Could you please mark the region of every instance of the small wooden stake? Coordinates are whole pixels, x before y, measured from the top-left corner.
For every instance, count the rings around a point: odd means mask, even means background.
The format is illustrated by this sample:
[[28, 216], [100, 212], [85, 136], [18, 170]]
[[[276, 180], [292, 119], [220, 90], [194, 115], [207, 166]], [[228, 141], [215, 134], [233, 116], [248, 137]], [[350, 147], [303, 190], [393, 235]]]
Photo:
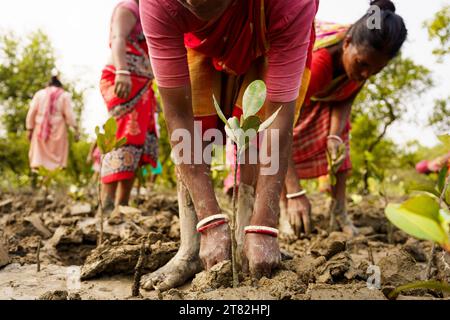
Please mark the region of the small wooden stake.
[[143, 271], [143, 268], [146, 262], [147, 258], [145, 251], [146, 239], [144, 239], [141, 246], [139, 258], [135, 268], [134, 283], [133, 281], [132, 292], [132, 296], [134, 297], [138, 297], [140, 293], [140, 283]]
[[40, 256], [41, 242], [41, 238], [39, 238], [37, 246], [36, 258], [37, 260], [37, 272], [40, 272], [41, 269], [40, 264]]

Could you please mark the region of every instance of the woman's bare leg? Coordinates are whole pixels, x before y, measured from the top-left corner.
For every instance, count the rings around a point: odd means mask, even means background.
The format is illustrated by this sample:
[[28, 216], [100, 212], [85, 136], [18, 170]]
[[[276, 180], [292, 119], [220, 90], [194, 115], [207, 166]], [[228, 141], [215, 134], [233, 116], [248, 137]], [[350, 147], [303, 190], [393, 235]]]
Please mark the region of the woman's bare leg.
[[346, 183], [348, 174], [348, 170], [343, 172], [338, 172], [336, 176], [336, 185], [332, 187], [332, 200], [331, 209], [334, 213], [337, 222], [342, 231], [352, 236], [358, 235], [358, 231], [351, 220], [348, 216], [346, 206]]
[[143, 289], [150, 290], [157, 288], [161, 291], [165, 291], [183, 284], [197, 273], [202, 270], [202, 264], [199, 257], [200, 239], [200, 234], [196, 231], [197, 217], [191, 198], [187, 189], [179, 179], [178, 182], [178, 195], [179, 209], [180, 227], [181, 243], [178, 253], [166, 265], [154, 272], [143, 277], [141, 282]]
[[118, 206], [128, 206], [131, 193], [134, 184], [135, 178], [127, 180], [123, 180], [118, 183], [115, 201], [115, 205]]
[[118, 182], [112, 182], [114, 183], [110, 183], [106, 184], [102, 183], [101, 188], [101, 197], [103, 209], [106, 212], [110, 212], [114, 210], [115, 205], [115, 201], [118, 184]]

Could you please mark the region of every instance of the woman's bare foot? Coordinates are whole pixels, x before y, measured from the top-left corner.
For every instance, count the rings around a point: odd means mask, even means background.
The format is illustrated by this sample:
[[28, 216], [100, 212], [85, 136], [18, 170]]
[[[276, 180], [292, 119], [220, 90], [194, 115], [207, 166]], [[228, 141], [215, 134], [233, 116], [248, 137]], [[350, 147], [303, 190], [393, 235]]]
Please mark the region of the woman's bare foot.
[[202, 264], [199, 256], [200, 240], [200, 234], [196, 231], [197, 217], [193, 204], [189, 194], [185, 186], [180, 182], [178, 185], [178, 195], [180, 223], [180, 232], [181, 242], [179, 251], [167, 264], [156, 271], [142, 277], [141, 284], [144, 289], [149, 290], [157, 289], [161, 291], [165, 291], [182, 285], [196, 274], [202, 270]]
[[191, 254], [179, 251], [176, 256], [169, 261], [166, 265], [154, 272], [146, 275], [141, 278], [141, 287], [146, 290], [152, 290], [156, 289], [162, 292], [182, 285], [202, 270], [202, 265], [198, 254]]
[[340, 230], [345, 233], [352, 237], [356, 237], [359, 233], [358, 229], [354, 225], [351, 219], [348, 215], [345, 204], [345, 202], [337, 201], [333, 198], [330, 209], [331, 219], [335, 220], [330, 223], [336, 227], [332, 231]]

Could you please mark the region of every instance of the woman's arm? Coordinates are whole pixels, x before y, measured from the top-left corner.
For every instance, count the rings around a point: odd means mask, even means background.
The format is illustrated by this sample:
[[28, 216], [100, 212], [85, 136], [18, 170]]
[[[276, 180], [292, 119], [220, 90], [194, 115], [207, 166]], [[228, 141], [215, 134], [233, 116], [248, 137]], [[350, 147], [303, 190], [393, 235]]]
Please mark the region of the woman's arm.
[[30, 141], [31, 141], [32, 135], [36, 124], [35, 121], [38, 110], [38, 99], [36, 95], [35, 95], [31, 101], [29, 110], [27, 114], [26, 121], [27, 136]]
[[[203, 219], [208, 216], [220, 213], [221, 211], [216, 199], [212, 183], [208, 166], [203, 162], [203, 151], [200, 156], [201, 163], [195, 163], [195, 158], [194, 137], [195, 137], [194, 118], [192, 108], [191, 90], [190, 86], [175, 88], [159, 88], [160, 94], [162, 99], [163, 111], [167, 122], [168, 130], [170, 137], [183, 136], [177, 141], [171, 139], [172, 149], [180, 149], [180, 143], [186, 143], [185, 148], [182, 148], [183, 152], [189, 152], [190, 155], [182, 154], [183, 159], [188, 159], [188, 161], [184, 161], [177, 166], [181, 178], [190, 192], [196, 211], [199, 220]], [[196, 141], [196, 143], [203, 143], [200, 141]]]
[[351, 110], [355, 97], [342, 102], [334, 103], [331, 107], [331, 117], [330, 130], [329, 134], [334, 135], [341, 136], [347, 124], [351, 111]]
[[[129, 10], [119, 6], [115, 11], [112, 21], [111, 36], [111, 44], [113, 63], [117, 71], [127, 71], [128, 68], [126, 58], [126, 46], [127, 38], [133, 29], [137, 21], [135, 15]], [[115, 93], [120, 99], [127, 99], [131, 91], [131, 80], [129, 75], [125, 74], [117, 74], [115, 80]]]

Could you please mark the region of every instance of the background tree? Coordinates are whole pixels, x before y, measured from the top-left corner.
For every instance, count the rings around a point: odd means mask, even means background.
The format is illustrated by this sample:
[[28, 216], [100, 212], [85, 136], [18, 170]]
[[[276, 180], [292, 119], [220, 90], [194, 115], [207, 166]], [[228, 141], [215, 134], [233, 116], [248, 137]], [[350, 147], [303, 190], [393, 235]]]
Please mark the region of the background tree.
[[[11, 32], [0, 35], [0, 96], [1, 126], [3, 133], [0, 137], [0, 174], [4, 175], [8, 171], [17, 176], [28, 174], [28, 151], [29, 145], [25, 133], [25, 121], [31, 99], [37, 91], [44, 88], [50, 80], [52, 72], [56, 65], [56, 58], [54, 49], [47, 35], [41, 31], [35, 31], [24, 37], [20, 37]], [[84, 173], [88, 173], [86, 168], [79, 161], [85, 161], [88, 149], [86, 140], [74, 144], [71, 136], [70, 153], [78, 158], [70, 157], [67, 173], [77, 182], [81, 181]], [[83, 102], [85, 89], [76, 89], [76, 82], [61, 78], [65, 89], [72, 94], [73, 104], [79, 126], [83, 109]]]
[[430, 20], [425, 22], [425, 26], [428, 30], [430, 40], [436, 40], [438, 43], [438, 47], [434, 49], [433, 53], [442, 61], [445, 56], [450, 53], [450, 5], [446, 5], [439, 11], [435, 14], [434, 18]]
[[[450, 5], [446, 5], [439, 11], [435, 15], [433, 19], [425, 22], [425, 27], [427, 28], [430, 40], [435, 40], [439, 45], [434, 49], [433, 54], [438, 57], [438, 62], [443, 62], [445, 56], [447, 56], [450, 52]], [[443, 133], [450, 132], [450, 96], [443, 99], [437, 99], [435, 102], [436, 106], [434, 111], [429, 120], [429, 124], [435, 127], [438, 133]]]

